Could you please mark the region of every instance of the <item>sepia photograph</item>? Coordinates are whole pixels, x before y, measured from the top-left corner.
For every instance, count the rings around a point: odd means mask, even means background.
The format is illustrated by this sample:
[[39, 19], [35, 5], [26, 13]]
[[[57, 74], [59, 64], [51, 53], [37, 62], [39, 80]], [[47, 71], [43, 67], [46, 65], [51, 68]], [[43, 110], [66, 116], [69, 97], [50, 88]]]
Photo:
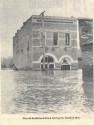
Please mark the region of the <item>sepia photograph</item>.
[[1, 29], [0, 34], [0, 40], [1, 48], [0, 52], [1, 58], [1, 112], [2, 115], [14, 115], [33, 114], [38, 115], [42, 114], [49, 115], [53, 114], [57, 116], [61, 114], [78, 114], [78, 116], [83, 113], [83, 116], [92, 115], [94, 111], [94, 100], [93, 96], [94, 92], [93, 85], [93, 20], [94, 4], [93, 0], [87, 1], [89, 0], [0, 0], [0, 8], [1, 14], [0, 25]]

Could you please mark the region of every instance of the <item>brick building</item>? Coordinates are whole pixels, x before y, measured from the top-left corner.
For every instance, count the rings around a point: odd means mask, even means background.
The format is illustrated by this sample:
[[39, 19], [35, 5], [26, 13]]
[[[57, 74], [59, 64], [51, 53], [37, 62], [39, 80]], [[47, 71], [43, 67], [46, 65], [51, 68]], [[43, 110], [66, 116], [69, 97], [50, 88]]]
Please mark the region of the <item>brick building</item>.
[[[77, 19], [73, 17], [67, 18], [69, 17], [63, 18], [65, 17], [55, 17], [45, 16], [43, 20], [42, 21], [42, 17], [40, 16], [33, 15], [24, 23], [20, 30], [17, 30], [17, 32], [13, 38], [13, 59], [15, 68], [19, 69], [18, 70], [22, 69], [26, 69], [39, 70], [44, 68], [45, 66], [45, 69], [58, 69], [67, 70], [78, 69], [78, 58], [79, 38], [79, 32], [78, 19]], [[45, 57], [45, 61], [44, 59]]]

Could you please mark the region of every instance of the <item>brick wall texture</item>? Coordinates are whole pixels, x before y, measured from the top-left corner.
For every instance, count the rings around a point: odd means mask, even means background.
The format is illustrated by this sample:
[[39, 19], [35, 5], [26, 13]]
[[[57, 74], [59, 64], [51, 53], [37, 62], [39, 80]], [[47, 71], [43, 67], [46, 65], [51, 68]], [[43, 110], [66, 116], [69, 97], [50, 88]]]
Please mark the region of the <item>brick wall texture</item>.
[[[44, 29], [45, 35], [44, 42], [42, 38], [43, 36], [43, 26], [41, 20], [38, 16], [33, 16], [27, 20], [23, 25], [20, 30], [18, 30], [13, 39], [13, 59], [15, 66], [19, 69], [40, 69], [41, 65], [41, 61], [40, 60], [43, 55], [44, 51], [44, 47], [43, 46], [45, 40], [45, 55], [50, 56], [52, 56], [54, 60], [55, 69], [61, 69], [61, 65], [60, 58], [62, 61], [63, 57], [68, 57], [71, 61], [71, 69], [76, 69], [78, 68], [77, 43], [77, 20], [73, 18], [67, 18], [49, 17], [45, 17], [44, 20]], [[58, 37], [57, 45], [54, 45], [53, 38], [53, 33], [57, 31]], [[70, 34], [70, 45], [68, 46], [64, 43], [66, 43], [66, 39], [65, 34], [68, 33]], [[37, 21], [40, 20], [39, 22]]]

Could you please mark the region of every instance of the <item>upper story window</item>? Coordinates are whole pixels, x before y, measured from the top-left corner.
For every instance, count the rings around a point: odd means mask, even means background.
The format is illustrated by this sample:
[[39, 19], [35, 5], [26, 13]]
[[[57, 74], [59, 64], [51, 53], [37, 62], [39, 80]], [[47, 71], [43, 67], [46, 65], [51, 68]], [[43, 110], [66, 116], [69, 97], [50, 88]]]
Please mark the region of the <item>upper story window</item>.
[[65, 33], [65, 45], [69, 46], [70, 44], [70, 33]]
[[58, 45], [58, 34], [59, 33], [55, 32], [53, 34], [53, 43], [54, 45]]
[[19, 53], [19, 45], [17, 39], [16, 42], [16, 54]]

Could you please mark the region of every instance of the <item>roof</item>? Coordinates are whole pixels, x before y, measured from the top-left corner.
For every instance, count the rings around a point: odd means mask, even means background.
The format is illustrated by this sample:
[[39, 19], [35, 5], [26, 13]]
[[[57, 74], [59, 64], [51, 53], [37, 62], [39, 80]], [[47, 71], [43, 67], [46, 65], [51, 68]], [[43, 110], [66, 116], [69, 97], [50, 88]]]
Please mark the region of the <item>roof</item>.
[[[53, 16], [44, 16], [44, 21], [50, 20], [50, 21], [54, 20], [52, 21], [60, 21], [58, 22], [65, 21], [73, 21], [78, 20], [76, 18], [72, 17], [65, 17]], [[42, 19], [42, 16], [36, 15], [32, 15], [32, 19]]]
[[92, 18], [88, 18], [84, 17], [80, 17], [76, 19], [81, 20], [88, 20], [92, 21], [94, 19]]
[[[71, 17], [67, 17], [53, 16], [44, 16], [44, 22], [49, 22], [62, 23], [73, 23], [73, 21], [80, 20], [80, 19], [93, 20], [92, 18], [83, 18], [85, 17], [76, 18], [72, 16]], [[19, 32], [20, 32], [21, 29], [21, 28], [23, 28], [26, 23], [30, 20], [32, 19], [32, 23], [34, 20], [34, 23], [37, 18], [38, 21], [36, 22], [42, 22], [41, 18], [43, 18], [39, 15], [33, 15], [24, 22], [22, 27], [21, 27], [19, 31], [18, 29], [17, 32], [15, 35]]]

